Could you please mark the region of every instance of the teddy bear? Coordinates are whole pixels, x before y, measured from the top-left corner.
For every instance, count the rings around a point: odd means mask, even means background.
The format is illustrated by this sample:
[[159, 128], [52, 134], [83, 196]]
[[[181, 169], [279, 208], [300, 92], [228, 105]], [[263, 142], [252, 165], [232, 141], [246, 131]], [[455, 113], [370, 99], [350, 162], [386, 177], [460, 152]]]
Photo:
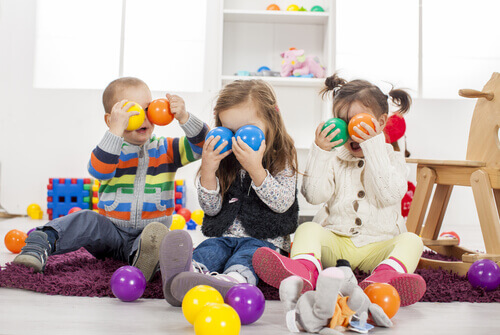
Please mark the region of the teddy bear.
[[282, 53], [281, 54], [282, 59], [281, 74], [282, 77], [295, 76], [310, 76], [318, 78], [325, 78], [325, 69], [319, 62], [318, 57], [314, 57], [309, 55], [307, 56], [304, 55], [304, 50], [298, 50], [293, 48]]
[[377, 326], [392, 327], [392, 322], [387, 316], [381, 307], [370, 302], [369, 298], [358, 285], [357, 280], [349, 265], [326, 268], [319, 274], [315, 291], [308, 291], [301, 295], [303, 280], [297, 276], [291, 276], [281, 282], [279, 290], [280, 299], [284, 306], [286, 313], [286, 323], [290, 332], [301, 332], [318, 333], [322, 335], [341, 335], [343, 330], [353, 328], [360, 329], [366, 332], [373, 327], [367, 321], [369, 317]]

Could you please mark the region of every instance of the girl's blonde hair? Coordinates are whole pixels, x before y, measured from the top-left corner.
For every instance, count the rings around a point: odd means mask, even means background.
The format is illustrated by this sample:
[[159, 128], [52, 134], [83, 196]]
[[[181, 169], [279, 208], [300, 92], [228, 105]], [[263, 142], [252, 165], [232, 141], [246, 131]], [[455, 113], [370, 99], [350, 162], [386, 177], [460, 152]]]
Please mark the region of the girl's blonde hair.
[[394, 89], [393, 87], [387, 96], [376, 86], [365, 80], [353, 80], [348, 82], [335, 74], [325, 79], [325, 86], [320, 93], [323, 98], [331, 93], [333, 100], [333, 106], [332, 113], [334, 117], [341, 117], [340, 112], [349, 110], [350, 106], [355, 102], [359, 102], [373, 111], [378, 118], [383, 114], [388, 114], [389, 110], [388, 99], [390, 98], [395, 105], [399, 107], [398, 113], [403, 114], [409, 111], [412, 100], [410, 95], [405, 91], [401, 89]]
[[[214, 110], [216, 126], [222, 126], [219, 114], [224, 111], [239, 105], [247, 103], [253, 104], [257, 110], [258, 115], [265, 122], [267, 130], [265, 135], [266, 147], [263, 159], [263, 167], [269, 171], [273, 176], [289, 166], [293, 176], [297, 173], [298, 166], [297, 159], [297, 155], [293, 140], [286, 130], [280, 111], [278, 107], [275, 93], [273, 89], [269, 84], [262, 80], [237, 80], [223, 87], [219, 94]], [[227, 191], [236, 178], [241, 166], [233, 154], [222, 160], [216, 174], [219, 180], [222, 195]]]

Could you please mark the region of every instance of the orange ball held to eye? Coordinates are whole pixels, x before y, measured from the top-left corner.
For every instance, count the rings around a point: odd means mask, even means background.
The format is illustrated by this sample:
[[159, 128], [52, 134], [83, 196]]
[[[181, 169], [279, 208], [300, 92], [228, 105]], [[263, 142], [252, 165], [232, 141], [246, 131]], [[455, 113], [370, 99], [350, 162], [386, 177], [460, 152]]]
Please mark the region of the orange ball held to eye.
[[365, 288], [364, 292], [368, 297], [372, 303], [379, 305], [384, 311], [388, 318], [392, 318], [396, 314], [399, 309], [400, 305], [400, 297], [396, 289], [392, 285], [385, 283], [373, 283]]
[[359, 113], [350, 119], [348, 126], [348, 132], [350, 137], [354, 136], [359, 137], [359, 136], [354, 130], [354, 126], [358, 126], [359, 129], [366, 134], [368, 134], [364, 127], [360, 126], [360, 123], [363, 122], [374, 129], [375, 131], [375, 127], [373, 122], [372, 121], [373, 115], [366, 113]]
[[28, 235], [24, 232], [15, 229], [10, 231], [5, 235], [5, 236], [4, 240], [6, 248], [13, 253], [19, 253], [21, 250], [25, 245], [25, 239], [26, 239]]
[[160, 98], [152, 101], [149, 105], [147, 109], [147, 116], [151, 123], [162, 126], [168, 125], [174, 119], [174, 115], [171, 112], [170, 108], [170, 104], [168, 100], [164, 98]]

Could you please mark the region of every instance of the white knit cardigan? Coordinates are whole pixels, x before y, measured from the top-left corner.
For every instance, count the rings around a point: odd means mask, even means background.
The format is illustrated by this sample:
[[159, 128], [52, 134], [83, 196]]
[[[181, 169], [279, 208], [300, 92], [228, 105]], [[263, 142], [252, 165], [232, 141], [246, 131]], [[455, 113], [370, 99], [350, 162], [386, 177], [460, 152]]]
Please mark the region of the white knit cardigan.
[[399, 152], [395, 152], [390, 144], [386, 144], [384, 135], [380, 134], [360, 144], [365, 158], [355, 158], [343, 145], [329, 152], [322, 150], [314, 142], [309, 154], [301, 191], [308, 202], [312, 204], [326, 203], [313, 220], [324, 227], [340, 235], [349, 237], [357, 248], [371, 243], [390, 239], [406, 231], [405, 221], [401, 214], [401, 201], [407, 190], [406, 167], [404, 155]]

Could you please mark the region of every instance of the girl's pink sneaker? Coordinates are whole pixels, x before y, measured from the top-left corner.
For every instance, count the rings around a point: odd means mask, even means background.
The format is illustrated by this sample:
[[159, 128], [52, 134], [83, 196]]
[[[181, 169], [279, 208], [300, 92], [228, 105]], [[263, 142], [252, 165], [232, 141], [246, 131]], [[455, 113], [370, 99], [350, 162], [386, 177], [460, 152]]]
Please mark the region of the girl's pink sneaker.
[[259, 278], [268, 284], [276, 288], [279, 288], [281, 281], [291, 276], [295, 275], [301, 277], [304, 284], [302, 293], [307, 291], [314, 290], [316, 281], [313, 273], [297, 260], [290, 259], [267, 247], [260, 247], [254, 254], [252, 261], [253, 267]]
[[375, 272], [360, 283], [359, 286], [364, 290], [369, 285], [373, 283], [387, 283], [393, 286], [398, 291], [401, 301], [401, 307], [411, 305], [419, 301], [426, 291], [426, 282], [420, 275], [416, 274], [400, 273], [394, 270], [380, 270]]

